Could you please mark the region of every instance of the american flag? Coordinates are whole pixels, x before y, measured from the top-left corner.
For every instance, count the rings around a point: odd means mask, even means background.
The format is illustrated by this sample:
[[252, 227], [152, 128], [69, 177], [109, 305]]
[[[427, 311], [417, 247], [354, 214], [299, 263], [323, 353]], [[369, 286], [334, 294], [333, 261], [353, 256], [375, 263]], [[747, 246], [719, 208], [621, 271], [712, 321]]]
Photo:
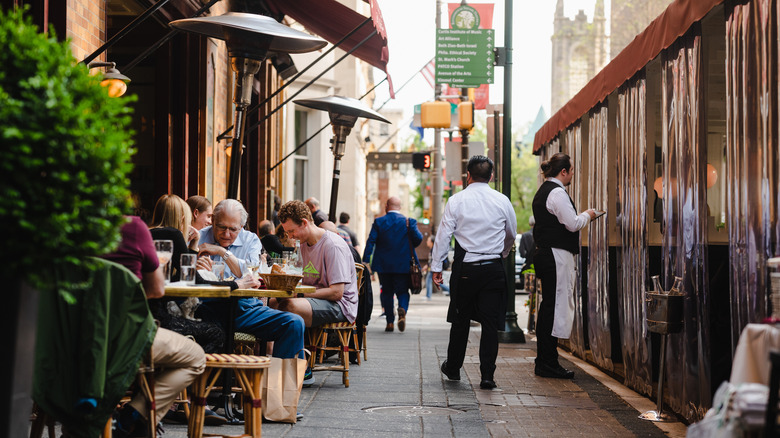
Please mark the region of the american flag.
[[435, 88], [435, 66], [434, 59], [431, 59], [420, 71], [423, 76], [432, 88]]

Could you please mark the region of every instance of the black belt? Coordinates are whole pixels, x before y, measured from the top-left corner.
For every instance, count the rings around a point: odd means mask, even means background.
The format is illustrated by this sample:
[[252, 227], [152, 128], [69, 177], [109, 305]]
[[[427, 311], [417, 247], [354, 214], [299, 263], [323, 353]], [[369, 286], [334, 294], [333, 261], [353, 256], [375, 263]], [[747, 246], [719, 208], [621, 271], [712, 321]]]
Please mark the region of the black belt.
[[464, 262], [462, 263], [466, 266], [481, 266], [488, 265], [496, 263], [500, 263], [501, 259], [500, 258], [498, 259], [492, 259], [483, 261], [471, 262]]

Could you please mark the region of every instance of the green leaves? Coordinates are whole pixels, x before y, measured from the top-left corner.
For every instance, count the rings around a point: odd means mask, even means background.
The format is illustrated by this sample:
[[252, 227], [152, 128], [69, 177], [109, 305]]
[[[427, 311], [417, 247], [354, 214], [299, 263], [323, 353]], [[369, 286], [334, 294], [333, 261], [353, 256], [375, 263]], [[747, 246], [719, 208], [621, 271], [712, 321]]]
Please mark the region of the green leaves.
[[83, 265], [85, 258], [112, 250], [119, 240], [119, 228], [124, 222], [123, 213], [129, 210], [132, 147], [128, 104], [133, 98], [110, 98], [100, 83], [100, 77], [90, 75], [87, 67], [76, 62], [67, 42], [59, 43], [51, 31], [49, 36], [42, 34], [21, 11], [0, 13], [0, 106], [0, 194], [0, 228], [6, 245], [2, 257], [2, 269], [8, 278], [23, 278], [39, 286], [47, 282], [46, 268], [54, 264]]

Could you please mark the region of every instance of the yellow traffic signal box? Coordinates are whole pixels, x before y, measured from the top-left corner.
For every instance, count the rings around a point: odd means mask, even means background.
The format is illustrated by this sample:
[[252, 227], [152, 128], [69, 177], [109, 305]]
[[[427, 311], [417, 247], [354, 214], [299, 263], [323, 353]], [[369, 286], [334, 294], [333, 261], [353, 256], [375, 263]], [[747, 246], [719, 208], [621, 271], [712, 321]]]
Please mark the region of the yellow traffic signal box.
[[461, 102], [458, 106], [459, 128], [463, 130], [471, 130], [474, 125], [474, 102], [468, 101], [464, 102]]
[[421, 124], [423, 128], [449, 128], [451, 125], [451, 108], [449, 103], [444, 101], [435, 101], [431, 102], [425, 102], [421, 104]]

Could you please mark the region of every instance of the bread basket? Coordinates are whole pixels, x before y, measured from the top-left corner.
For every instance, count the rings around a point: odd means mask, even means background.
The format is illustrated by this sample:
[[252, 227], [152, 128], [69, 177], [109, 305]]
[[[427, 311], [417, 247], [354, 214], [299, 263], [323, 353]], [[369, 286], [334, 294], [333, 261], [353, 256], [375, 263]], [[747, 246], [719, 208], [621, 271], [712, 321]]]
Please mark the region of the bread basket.
[[269, 273], [261, 273], [259, 274], [265, 283], [268, 289], [279, 290], [284, 290], [290, 292], [294, 291], [296, 287], [302, 278], [302, 275], [275, 274]]

